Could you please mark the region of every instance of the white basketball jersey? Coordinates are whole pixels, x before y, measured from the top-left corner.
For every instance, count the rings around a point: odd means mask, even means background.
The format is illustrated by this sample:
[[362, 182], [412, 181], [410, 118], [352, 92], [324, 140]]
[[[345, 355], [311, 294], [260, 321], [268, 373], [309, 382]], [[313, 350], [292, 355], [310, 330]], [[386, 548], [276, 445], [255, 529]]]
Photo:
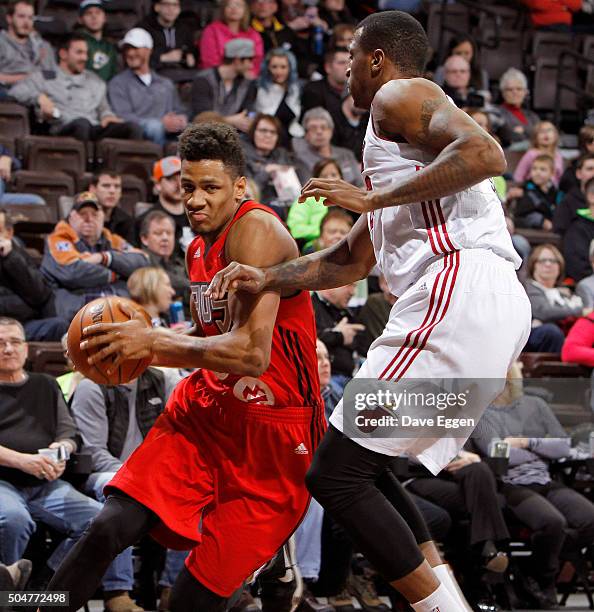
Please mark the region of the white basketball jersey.
[[[427, 266], [447, 253], [461, 249], [487, 249], [513, 263], [517, 269], [521, 264], [521, 259], [515, 251], [506, 225], [502, 207], [491, 180], [486, 180], [461, 192], [438, 200], [384, 208], [368, 213], [368, 223], [377, 263], [393, 294], [399, 296], [417, 280]], [[372, 109], [365, 136], [363, 155], [363, 175], [367, 189], [385, 188], [409, 178], [413, 174], [423, 170], [434, 158], [407, 143], [402, 137], [393, 142], [375, 134]]]

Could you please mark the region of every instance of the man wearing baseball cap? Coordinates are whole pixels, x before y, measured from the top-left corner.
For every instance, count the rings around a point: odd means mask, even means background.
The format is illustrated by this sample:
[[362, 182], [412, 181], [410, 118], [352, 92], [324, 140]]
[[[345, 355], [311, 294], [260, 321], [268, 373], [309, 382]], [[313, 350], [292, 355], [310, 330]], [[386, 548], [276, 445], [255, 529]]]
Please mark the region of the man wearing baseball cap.
[[187, 116], [178, 96], [176, 87], [172, 81], [151, 70], [150, 59], [153, 47], [153, 39], [147, 31], [141, 28], [134, 28], [128, 31], [120, 43], [127, 69], [117, 75], [108, 84], [108, 94], [111, 106], [125, 120], [134, 121], [142, 127], [144, 137], [162, 146], [169, 139], [173, 139], [187, 126]]
[[81, 27], [81, 33], [87, 41], [88, 51], [87, 69], [93, 72], [107, 82], [117, 73], [117, 48], [103, 37], [106, 20], [106, 16], [102, 0], [82, 0], [79, 6], [79, 23]]
[[158, 196], [158, 201], [152, 208], [137, 219], [137, 235], [140, 236], [140, 229], [143, 220], [148, 212], [158, 210], [167, 214], [175, 220], [176, 254], [183, 254], [184, 250], [183, 245], [188, 243], [191, 239], [190, 228], [183, 203], [180, 179], [181, 169], [181, 161], [179, 157], [173, 156], [167, 156], [156, 162], [153, 167], [153, 176], [154, 190]]
[[42, 271], [55, 290], [57, 314], [70, 321], [74, 315], [84, 304], [101, 295], [128, 295], [125, 281], [135, 269], [148, 265], [147, 257], [140, 251], [133, 248], [121, 237], [104, 228], [104, 214], [96, 195], [89, 191], [75, 195], [73, 206], [65, 220], [60, 221], [47, 239], [47, 244], [41, 266]]
[[240, 131], [247, 132], [251, 124], [251, 120], [247, 115], [253, 110], [257, 91], [256, 81], [250, 79], [255, 53], [255, 47], [253, 41], [241, 38], [237, 38], [225, 43], [223, 64], [200, 71], [193, 82], [191, 99], [192, 101], [191, 118], [205, 111], [213, 111], [224, 117], [226, 122], [232, 125]]

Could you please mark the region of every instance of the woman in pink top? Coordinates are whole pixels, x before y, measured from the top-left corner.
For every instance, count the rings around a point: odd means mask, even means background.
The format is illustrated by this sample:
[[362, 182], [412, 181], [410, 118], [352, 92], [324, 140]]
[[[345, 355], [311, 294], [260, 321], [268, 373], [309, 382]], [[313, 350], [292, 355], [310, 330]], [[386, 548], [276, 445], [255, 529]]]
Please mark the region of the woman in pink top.
[[220, 19], [213, 21], [204, 29], [198, 44], [200, 53], [201, 69], [219, 66], [223, 61], [225, 44], [234, 38], [246, 38], [252, 40], [255, 46], [254, 69], [254, 77], [259, 74], [260, 66], [264, 53], [264, 48], [261, 36], [250, 25], [250, 14], [245, 0], [222, 0], [220, 10]]
[[557, 188], [564, 169], [563, 159], [558, 149], [559, 133], [554, 124], [548, 121], [542, 121], [537, 123], [534, 127], [531, 139], [531, 147], [523, 156], [520, 160], [514, 173], [514, 181], [519, 184], [523, 183], [528, 179], [533, 161], [538, 155], [545, 154], [550, 155], [554, 160], [554, 171], [553, 182]]

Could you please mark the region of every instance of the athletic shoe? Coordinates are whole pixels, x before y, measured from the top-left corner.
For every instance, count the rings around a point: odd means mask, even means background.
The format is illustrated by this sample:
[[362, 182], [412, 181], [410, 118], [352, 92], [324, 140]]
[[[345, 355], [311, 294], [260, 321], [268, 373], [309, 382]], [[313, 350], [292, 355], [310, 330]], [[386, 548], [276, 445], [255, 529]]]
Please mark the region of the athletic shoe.
[[364, 610], [371, 612], [383, 612], [391, 609], [379, 599], [372, 577], [364, 571], [362, 574], [351, 574], [347, 583], [349, 592], [354, 595]]
[[352, 597], [345, 587], [341, 592], [334, 596], [328, 596], [328, 603], [338, 612], [351, 612], [355, 610], [355, 608]]
[[124, 592], [108, 599], [104, 601], [105, 612], [144, 612], [144, 609], [136, 604], [129, 596], [128, 592]]

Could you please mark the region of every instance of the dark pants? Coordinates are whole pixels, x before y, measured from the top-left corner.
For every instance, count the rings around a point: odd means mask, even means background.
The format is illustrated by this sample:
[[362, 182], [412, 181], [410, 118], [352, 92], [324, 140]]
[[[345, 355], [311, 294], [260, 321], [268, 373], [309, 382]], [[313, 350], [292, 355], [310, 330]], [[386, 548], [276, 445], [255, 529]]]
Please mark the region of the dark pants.
[[331, 425], [315, 454], [306, 478], [308, 489], [335, 521], [342, 525], [357, 547], [374, 567], [390, 582], [404, 577], [417, 568], [425, 560], [418, 545], [431, 539], [423, 518], [411, 498], [398, 482], [390, 468], [393, 458], [367, 449], [354, 442]]
[[68, 330], [69, 324], [65, 319], [58, 317], [50, 317], [50, 318], [31, 320], [24, 323], [26, 338], [29, 341], [61, 341], [62, 337]]
[[86, 119], [80, 118], [68, 123], [59, 129], [56, 135], [61, 136], [71, 136], [82, 141], [96, 141], [105, 138], [132, 139], [142, 139], [142, 129], [136, 123], [111, 123], [104, 127], [97, 125], [93, 125]]
[[544, 587], [553, 583], [559, 567], [559, 557], [562, 549], [575, 552], [583, 547], [594, 543], [594, 505], [582, 495], [558, 482], [551, 482], [546, 485], [521, 486], [502, 483], [500, 490], [505, 497], [508, 508], [519, 521], [531, 529], [532, 533], [533, 562], [534, 574]]
[[560, 328], [555, 323], [546, 323], [542, 325], [534, 328], [533, 327], [530, 333], [528, 341], [524, 349], [525, 352], [543, 352], [560, 353], [565, 339], [564, 335]]
[[470, 517], [470, 542], [472, 546], [489, 540], [498, 541], [509, 539], [509, 534], [502, 511], [503, 500], [497, 492], [497, 483], [492, 471], [485, 463], [479, 462], [465, 466], [451, 475], [444, 471], [443, 476], [432, 478], [423, 478], [415, 479], [408, 487], [410, 491], [446, 510], [455, 518], [461, 518], [466, 516]]

